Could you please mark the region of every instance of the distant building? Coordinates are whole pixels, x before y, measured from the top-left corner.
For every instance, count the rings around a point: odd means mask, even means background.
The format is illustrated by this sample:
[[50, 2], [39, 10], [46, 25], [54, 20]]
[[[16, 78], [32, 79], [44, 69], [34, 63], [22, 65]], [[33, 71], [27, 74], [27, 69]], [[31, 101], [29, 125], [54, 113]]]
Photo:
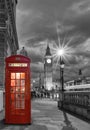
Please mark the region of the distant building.
[[5, 84], [4, 81], [5, 83], [4, 79], [5, 81], [5, 59], [6, 57], [11, 55], [16, 54], [17, 51], [19, 47], [18, 42], [17, 34], [16, 25], [16, 10], [17, 0], [0, 0], [0, 89], [3, 89]]
[[24, 47], [23, 47], [21, 51], [20, 50], [20, 54], [27, 57], [28, 55], [28, 54]]

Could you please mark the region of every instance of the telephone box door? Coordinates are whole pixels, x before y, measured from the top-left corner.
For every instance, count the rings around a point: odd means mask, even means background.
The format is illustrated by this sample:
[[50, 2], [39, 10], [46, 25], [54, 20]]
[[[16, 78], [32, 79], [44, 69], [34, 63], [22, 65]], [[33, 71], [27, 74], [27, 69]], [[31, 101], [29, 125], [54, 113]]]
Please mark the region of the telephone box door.
[[[29, 110], [30, 112], [29, 108], [30, 109], [29, 105], [30, 103], [26, 101], [28, 101], [26, 97], [27, 91], [28, 91], [26, 85], [27, 87], [26, 83], [27, 84], [26, 80], [25, 80], [27, 76], [27, 72], [15, 72], [9, 71], [10, 80], [9, 85], [10, 83], [10, 91], [9, 89], [10, 94], [9, 97], [10, 95], [9, 106], [9, 118], [10, 122], [12, 119], [13, 124], [15, 122], [16, 124], [16, 122], [18, 123], [20, 121], [24, 123], [25, 123], [26, 120], [26, 123], [29, 119], [28, 118], [28, 113], [30, 116]], [[28, 98], [30, 99], [29, 96]]]

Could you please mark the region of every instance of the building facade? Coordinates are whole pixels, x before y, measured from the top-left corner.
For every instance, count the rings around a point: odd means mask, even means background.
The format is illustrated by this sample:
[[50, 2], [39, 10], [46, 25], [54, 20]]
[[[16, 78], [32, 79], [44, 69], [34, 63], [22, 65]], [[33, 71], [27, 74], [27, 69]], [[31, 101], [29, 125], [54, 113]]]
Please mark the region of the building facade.
[[52, 56], [50, 50], [49, 45], [47, 45], [46, 52], [44, 59], [44, 85], [46, 90], [51, 90], [53, 86], [52, 79], [53, 70], [52, 69]]
[[0, 89], [4, 89], [5, 81], [5, 59], [6, 57], [17, 53], [17, 51], [19, 48], [17, 35], [16, 24], [16, 10], [17, 0], [0, 0]]

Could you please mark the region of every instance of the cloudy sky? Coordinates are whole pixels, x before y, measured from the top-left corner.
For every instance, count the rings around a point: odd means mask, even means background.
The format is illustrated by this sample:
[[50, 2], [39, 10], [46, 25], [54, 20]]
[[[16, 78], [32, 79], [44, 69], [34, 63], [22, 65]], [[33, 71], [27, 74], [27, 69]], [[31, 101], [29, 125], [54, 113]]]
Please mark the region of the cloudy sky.
[[[43, 61], [47, 44], [48, 42], [51, 49], [51, 52], [53, 56], [55, 52], [54, 49], [59, 46], [59, 42], [64, 45], [67, 51], [67, 54], [64, 60], [65, 60], [65, 64], [64, 77], [65, 80], [69, 80], [76, 79], [78, 76], [78, 72], [80, 68], [82, 71], [82, 75], [85, 76], [90, 76], [90, 0], [18, 0], [17, 10], [17, 17], [16, 19], [18, 36], [20, 51], [23, 45], [28, 52], [28, 55], [31, 59], [31, 70], [32, 72], [31, 77], [38, 80], [40, 71], [43, 76]], [[56, 60], [59, 58], [54, 57], [53, 70], [53, 77], [57, 79], [59, 79], [59, 65]]]

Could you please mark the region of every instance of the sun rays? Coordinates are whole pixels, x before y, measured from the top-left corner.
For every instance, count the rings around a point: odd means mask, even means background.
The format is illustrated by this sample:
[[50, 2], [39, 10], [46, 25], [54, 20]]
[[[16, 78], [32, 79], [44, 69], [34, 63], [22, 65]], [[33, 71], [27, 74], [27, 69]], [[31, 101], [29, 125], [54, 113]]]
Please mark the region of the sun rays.
[[74, 50], [70, 45], [70, 43], [72, 40], [72, 38], [70, 38], [67, 42], [66, 38], [68, 37], [63, 37], [65, 38], [61, 41], [58, 29], [57, 29], [58, 43], [55, 43], [54, 41], [54, 47], [52, 47], [52, 51], [53, 55], [52, 53], [53, 61], [57, 63], [55, 65], [56, 67], [60, 65], [60, 58], [64, 60], [64, 61], [68, 63], [70, 58], [73, 56]]

